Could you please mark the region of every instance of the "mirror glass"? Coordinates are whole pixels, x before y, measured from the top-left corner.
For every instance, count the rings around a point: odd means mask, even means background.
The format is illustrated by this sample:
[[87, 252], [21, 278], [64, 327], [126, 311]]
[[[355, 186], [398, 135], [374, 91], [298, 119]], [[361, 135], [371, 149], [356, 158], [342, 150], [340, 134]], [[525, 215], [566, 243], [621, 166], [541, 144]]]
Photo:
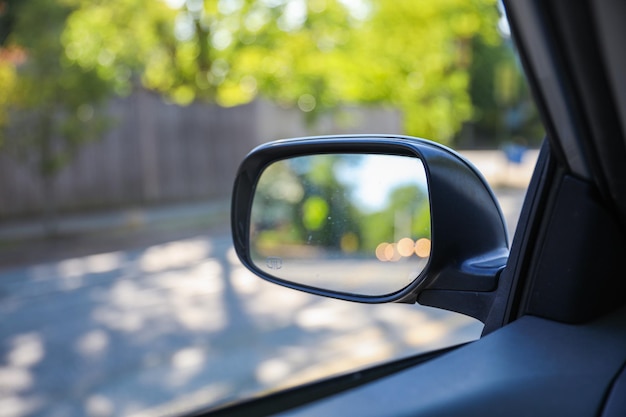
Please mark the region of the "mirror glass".
[[256, 267], [277, 278], [317, 288], [346, 293], [370, 296], [389, 294], [400, 290], [415, 280], [426, 266], [430, 252], [430, 210], [426, 177], [422, 162], [416, 157], [373, 154], [321, 154], [290, 158], [273, 163], [264, 170], [257, 184], [251, 212], [250, 243], [251, 258]]

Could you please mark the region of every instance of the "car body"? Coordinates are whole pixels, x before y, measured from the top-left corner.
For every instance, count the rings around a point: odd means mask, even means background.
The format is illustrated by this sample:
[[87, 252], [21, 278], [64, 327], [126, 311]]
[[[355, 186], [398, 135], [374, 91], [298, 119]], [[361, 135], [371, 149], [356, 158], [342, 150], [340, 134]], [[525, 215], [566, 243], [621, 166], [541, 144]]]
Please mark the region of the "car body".
[[[416, 285], [391, 297], [373, 298], [370, 302], [415, 301], [469, 314], [486, 323], [482, 337], [476, 342], [334, 378], [205, 413], [204, 415], [261, 415], [316, 416], [341, 415], [378, 416], [475, 416], [496, 415], [519, 416], [626, 416], [626, 284], [623, 259], [626, 252], [626, 77], [625, 25], [626, 3], [618, 0], [535, 1], [504, 0], [512, 32], [548, 134], [523, 206], [518, 226], [505, 260], [493, 264], [488, 275], [495, 286], [461, 288], [447, 282], [432, 294], [436, 262], [431, 262], [424, 271], [426, 285]], [[469, 229], [433, 241], [432, 256], [442, 263], [441, 268], [469, 260], [469, 254], [451, 256], [447, 244], [467, 236]], [[446, 192], [447, 197], [430, 208], [434, 217], [458, 207], [460, 193]], [[477, 229], [502, 221], [487, 199], [483, 201], [482, 219], [475, 220]], [[241, 197], [234, 196], [235, 205], [251, 197], [261, 167], [247, 178], [251, 184]], [[297, 146], [291, 146], [267, 158], [265, 162], [298, 155]], [[234, 210], [233, 227], [248, 221], [249, 209]], [[292, 285], [296, 288], [329, 296], [350, 299], [346, 294]], [[368, 152], [368, 138], [354, 138], [350, 150]], [[380, 146], [379, 153], [394, 153], [397, 137]], [[249, 264], [245, 254], [249, 241], [240, 241], [240, 257]], [[431, 199], [440, 190], [441, 185], [430, 182]], [[249, 232], [246, 227], [234, 234], [236, 240]], [[478, 183], [469, 186], [472, 191], [484, 192]], [[451, 155], [451, 164], [463, 164], [462, 160]], [[433, 219], [433, 237], [441, 229]], [[323, 140], [309, 139], [309, 146]], [[254, 272], [268, 276], [252, 265]], [[423, 163], [432, 168], [422, 153]], [[351, 301], [367, 301], [362, 296]]]

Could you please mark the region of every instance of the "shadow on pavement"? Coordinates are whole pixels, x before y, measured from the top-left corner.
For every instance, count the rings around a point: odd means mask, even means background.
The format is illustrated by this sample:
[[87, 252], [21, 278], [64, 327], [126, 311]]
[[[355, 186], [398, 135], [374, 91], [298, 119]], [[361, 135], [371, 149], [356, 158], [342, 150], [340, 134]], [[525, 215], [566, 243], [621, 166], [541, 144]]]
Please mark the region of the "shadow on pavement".
[[76, 257], [23, 268], [11, 268], [0, 273], [0, 313], [4, 317], [0, 335], [0, 408], [6, 416], [49, 416], [170, 415], [291, 385], [398, 357], [478, 338], [482, 326], [474, 320], [445, 311], [405, 305], [362, 305], [321, 298], [271, 285], [251, 275], [237, 260], [228, 235], [217, 233], [150, 245], [142, 248]]

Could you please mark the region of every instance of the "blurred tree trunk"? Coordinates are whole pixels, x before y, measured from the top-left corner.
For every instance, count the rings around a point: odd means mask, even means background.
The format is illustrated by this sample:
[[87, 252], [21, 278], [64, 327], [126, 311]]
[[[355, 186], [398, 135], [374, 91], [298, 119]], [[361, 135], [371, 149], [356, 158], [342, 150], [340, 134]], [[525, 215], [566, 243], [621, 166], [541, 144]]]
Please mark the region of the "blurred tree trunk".
[[42, 206], [42, 224], [44, 228], [45, 237], [50, 238], [58, 237], [58, 222], [56, 198], [56, 176], [49, 175], [47, 176], [42, 176], [41, 179], [43, 203]]
[[45, 105], [41, 111], [35, 113], [39, 115], [38, 120], [37, 138], [35, 143], [39, 145], [38, 166], [38, 171], [40, 182], [42, 189], [42, 198], [41, 215], [42, 223], [46, 237], [51, 238], [56, 237], [58, 233], [57, 216], [55, 181], [59, 168], [55, 162], [55, 157], [52, 127], [53, 129], [52, 110], [49, 105]]

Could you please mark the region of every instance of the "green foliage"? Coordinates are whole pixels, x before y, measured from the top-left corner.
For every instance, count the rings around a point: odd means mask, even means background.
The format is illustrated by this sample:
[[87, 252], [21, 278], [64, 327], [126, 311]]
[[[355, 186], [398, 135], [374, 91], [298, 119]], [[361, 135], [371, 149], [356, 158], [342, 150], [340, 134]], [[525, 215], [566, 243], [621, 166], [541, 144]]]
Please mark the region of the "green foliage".
[[461, 132], [455, 141], [459, 145], [469, 147], [476, 147], [491, 146], [506, 142], [519, 142], [524, 145], [538, 145], [543, 138], [543, 129], [525, 81], [515, 58], [512, 46], [504, 42], [490, 43], [481, 38], [474, 38], [472, 42], [472, 58], [469, 70], [470, 78], [469, 91], [474, 111], [470, 123], [472, 127], [472, 138], [467, 138], [466, 132]]
[[93, 71], [76, 66], [66, 58], [60, 39], [67, 16], [72, 12], [71, 8], [63, 3], [47, 0], [27, 0], [7, 3], [11, 10], [13, 18], [11, 31], [6, 38], [2, 50], [4, 59], [0, 59], [0, 77], [4, 90], [0, 103], [0, 138], [4, 144], [36, 165], [37, 172], [44, 177], [52, 176], [67, 163], [82, 143], [96, 137], [105, 125], [105, 118], [100, 117], [98, 107], [109, 94], [110, 86]]
[[469, 1], [451, 0], [433, 2], [429, 1], [398, 0], [391, 2], [373, 1], [371, 19], [364, 23], [359, 40], [359, 67], [364, 68], [361, 85], [355, 89], [355, 99], [377, 102], [387, 102], [404, 111], [407, 133], [447, 143], [460, 127], [461, 123], [471, 117], [472, 109], [468, 91], [469, 79], [468, 66], [471, 60], [470, 41], [476, 37], [481, 37], [490, 42], [499, 42], [495, 26], [498, 16], [494, 1], [482, 0]]
[[302, 221], [307, 230], [312, 231], [317, 231], [326, 223], [329, 210], [329, 206], [325, 199], [318, 196], [311, 196], [304, 201], [302, 208]]
[[0, 3], [0, 48], [4, 45], [8, 37], [13, 29], [16, 17], [15, 6], [19, 0], [2, 0]]
[[179, 104], [186, 104], [199, 98], [229, 106], [249, 102], [259, 94], [287, 106], [297, 106], [312, 119], [320, 112], [328, 111], [341, 104], [385, 104], [402, 110], [405, 115], [407, 133], [447, 142], [473, 114], [469, 92], [472, 39], [479, 38], [490, 45], [501, 42], [496, 31], [497, 11], [494, 0], [395, 1], [369, 0], [346, 2], [338, 0], [166, 0], [65, 0], [77, 8], [70, 16], [62, 37], [67, 57], [87, 70], [95, 70], [102, 79], [113, 81], [119, 93], [130, 91], [136, 75], [146, 87], [160, 92]]
[[386, 105], [403, 111], [406, 133], [449, 143], [465, 122], [470, 121], [497, 132], [502, 122], [497, 110], [519, 96], [520, 78], [495, 26], [499, 18], [495, 0], [397, 0], [392, 2], [381, 0], [89, 0], [0, 0], [6, 11], [0, 13], [0, 21], [7, 22], [2, 33], [5, 51], [17, 49], [26, 53], [26, 62], [20, 64], [0, 58], [0, 77], [6, 92], [0, 100], [0, 124], [8, 124], [8, 109], [32, 109], [43, 114], [54, 113], [53, 121], [61, 119], [50, 136], [69, 135], [62, 140], [69, 145], [84, 141], [87, 124], [77, 114], [97, 116], [97, 104], [110, 93], [129, 94], [139, 83], [181, 105], [204, 99], [226, 106], [246, 103], [261, 95], [284, 106], [299, 107], [312, 122], [319, 113], [331, 111], [341, 104]]
[[[406, 237], [416, 240], [424, 237], [431, 238], [430, 227], [430, 209], [426, 192], [413, 185], [397, 187], [390, 194], [388, 204], [381, 210], [364, 216], [362, 223], [363, 247], [372, 251], [382, 242], [394, 242], [396, 238], [395, 233], [398, 226], [406, 233]], [[403, 221], [402, 225], [397, 224], [400, 217]]]
[[[176, 78], [185, 77], [190, 71], [187, 57], [195, 52], [190, 50], [190, 42], [177, 42], [174, 36], [174, 14], [162, 1], [146, 0], [112, 0], [108, 1], [94, 0], [65, 0], [75, 8], [68, 18], [61, 37], [65, 53], [68, 59], [87, 71], [94, 71], [100, 78], [112, 82], [117, 93], [124, 94], [131, 92], [135, 76], [141, 75], [147, 87], [176, 94], [181, 83]], [[174, 62], [167, 59], [171, 54], [179, 59]]]

